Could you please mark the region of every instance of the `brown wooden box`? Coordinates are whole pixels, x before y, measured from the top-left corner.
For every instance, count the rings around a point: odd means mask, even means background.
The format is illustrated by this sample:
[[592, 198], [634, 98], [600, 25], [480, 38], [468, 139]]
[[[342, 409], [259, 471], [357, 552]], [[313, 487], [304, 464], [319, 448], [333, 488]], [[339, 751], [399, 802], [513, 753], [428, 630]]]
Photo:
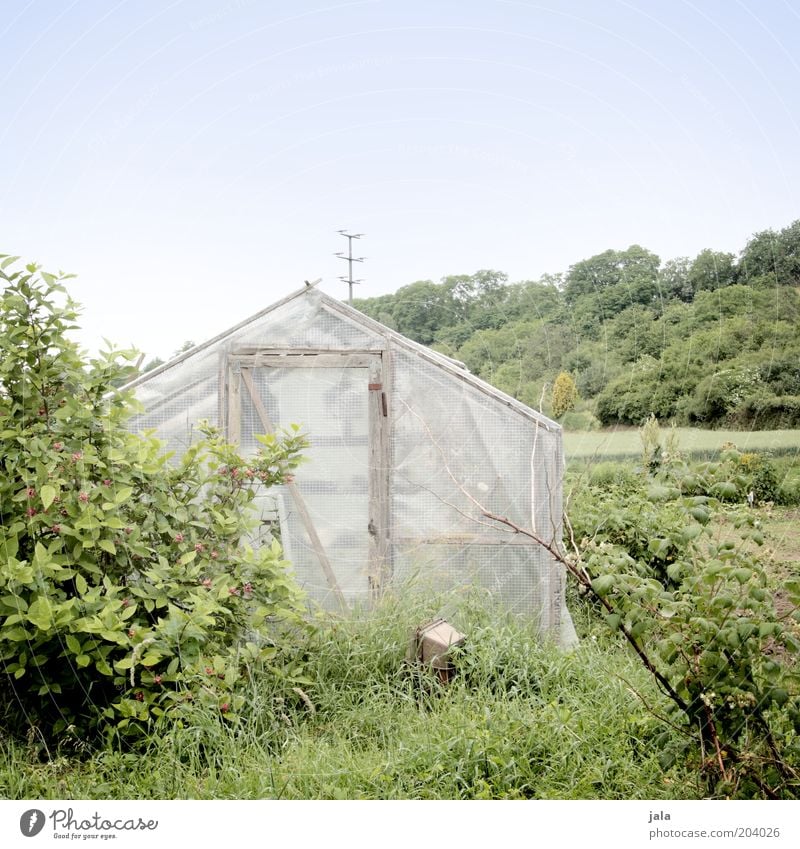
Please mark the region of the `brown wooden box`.
[[410, 654], [419, 662], [436, 670], [441, 680], [445, 682], [449, 680], [454, 668], [450, 651], [455, 646], [462, 646], [467, 638], [450, 625], [446, 620], [440, 618], [417, 628], [413, 633]]

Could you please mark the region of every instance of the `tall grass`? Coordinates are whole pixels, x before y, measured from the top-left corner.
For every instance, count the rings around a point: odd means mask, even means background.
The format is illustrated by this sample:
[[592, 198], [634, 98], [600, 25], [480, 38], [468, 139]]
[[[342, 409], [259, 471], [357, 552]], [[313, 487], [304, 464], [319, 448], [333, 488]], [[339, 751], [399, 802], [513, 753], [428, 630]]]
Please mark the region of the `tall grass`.
[[[664, 775], [651, 740], [664, 729], [642, 704], [659, 702], [647, 677], [617, 644], [599, 645], [590, 635], [568, 654], [540, 641], [532, 625], [493, 609], [486, 596], [473, 593], [459, 599], [423, 594], [386, 598], [378, 610], [344, 619], [320, 617], [295, 649], [306, 665], [307, 683], [298, 688], [256, 675], [252, 682], [248, 710], [235, 725], [215, 714], [200, 711], [183, 726], [152, 738], [144, 753], [100, 752], [79, 761], [51, 755], [39, 761], [27, 745], [5, 741], [0, 749], [0, 793], [7, 798], [212, 798], [364, 799], [371, 798], [461, 799], [484, 798], [674, 798], [693, 795], [695, 788], [678, 768]], [[409, 630], [442, 611], [469, 638], [458, 658], [458, 674], [448, 686], [410, 666], [405, 659]]]

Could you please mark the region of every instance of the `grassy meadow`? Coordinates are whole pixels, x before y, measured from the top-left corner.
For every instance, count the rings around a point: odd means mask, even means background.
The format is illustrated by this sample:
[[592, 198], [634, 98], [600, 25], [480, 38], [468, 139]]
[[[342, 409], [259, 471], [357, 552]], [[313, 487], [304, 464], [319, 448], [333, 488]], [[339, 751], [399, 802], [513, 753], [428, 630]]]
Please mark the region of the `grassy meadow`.
[[[691, 776], [676, 768], [664, 774], [648, 741], [662, 730], [640, 700], [656, 698], [651, 681], [622, 645], [578, 621], [585, 638], [571, 653], [540, 643], [530, 625], [492, 609], [489, 598], [474, 592], [457, 597], [420, 595], [386, 599], [377, 612], [344, 620], [322, 619], [300, 649], [308, 659], [304, 688], [281, 688], [269, 677], [251, 682], [250, 709], [236, 726], [216, 715], [200, 713], [184, 727], [153, 738], [145, 755], [106, 750], [83, 759], [42, 751], [36, 744], [0, 742], [0, 795], [6, 798], [409, 799], [537, 798], [542, 799], [665, 799], [697, 795]], [[447, 686], [413, 672], [405, 661], [409, 627], [443, 613], [469, 637], [455, 679]]]
[[[715, 455], [725, 443], [733, 443], [740, 451], [757, 452], [767, 451], [775, 454], [800, 454], [800, 430], [732, 431], [682, 427], [670, 428], [662, 427], [662, 433], [665, 438], [670, 437], [675, 439], [680, 450], [692, 457]], [[631, 458], [641, 456], [642, 446], [638, 427], [620, 427], [608, 429], [589, 431], [564, 431], [565, 454], [568, 460], [614, 459]]]

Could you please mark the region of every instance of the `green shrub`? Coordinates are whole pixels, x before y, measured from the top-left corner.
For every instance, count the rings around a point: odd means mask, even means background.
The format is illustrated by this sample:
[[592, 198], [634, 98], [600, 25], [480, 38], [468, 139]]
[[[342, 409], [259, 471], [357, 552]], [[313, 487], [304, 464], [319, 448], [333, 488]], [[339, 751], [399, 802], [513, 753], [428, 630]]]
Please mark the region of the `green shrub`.
[[591, 431], [599, 429], [601, 425], [598, 419], [588, 410], [578, 411], [575, 410], [564, 413], [560, 420], [561, 425], [565, 430], [572, 431]]
[[595, 465], [590, 469], [589, 482], [593, 487], [610, 487], [614, 486], [626, 488], [634, 488], [641, 486], [642, 478], [629, 463], [606, 461]]
[[775, 501], [782, 506], [800, 506], [800, 473], [793, 476], [787, 476], [780, 484], [777, 491]]
[[[624, 636], [670, 701], [667, 708], [688, 733], [683, 744], [665, 743], [662, 759], [665, 767], [678, 761], [695, 766], [710, 795], [749, 797], [758, 796], [796, 798], [800, 793], [800, 681], [793, 658], [800, 647], [797, 609], [790, 618], [777, 614], [760, 551], [765, 540], [755, 511], [725, 506], [724, 500], [735, 501], [764, 458], [749, 459], [732, 448], [723, 453], [722, 462], [690, 470], [679, 460], [662, 468], [645, 487], [601, 489], [589, 486], [579, 493], [572, 506], [572, 532], [566, 541], [577, 545], [572, 554], [560, 558], [607, 625]], [[794, 606], [800, 603], [800, 581], [788, 580], [780, 589]], [[731, 471], [746, 472], [730, 480]]]
[[135, 738], [161, 720], [176, 718], [191, 701], [205, 704], [233, 719], [244, 701], [239, 689], [250, 663], [280, 658], [265, 626], [268, 618], [279, 621], [296, 616], [297, 594], [277, 545], [256, 551], [244, 545], [250, 526], [249, 507], [257, 487], [278, 484], [297, 465], [304, 440], [299, 434], [263, 437], [259, 455], [246, 462], [209, 427], [176, 467], [169, 464], [156, 438], [132, 435], [124, 426], [133, 404], [129, 395], [115, 389], [131, 372], [112, 352], [87, 362], [65, 334], [74, 325], [75, 305], [56, 306], [65, 293], [59, 279], [31, 265], [12, 272], [14, 258], [4, 259], [1, 273], [5, 285], [0, 305], [0, 693], [7, 730], [20, 735], [35, 727], [40, 738], [87, 740], [106, 734]]

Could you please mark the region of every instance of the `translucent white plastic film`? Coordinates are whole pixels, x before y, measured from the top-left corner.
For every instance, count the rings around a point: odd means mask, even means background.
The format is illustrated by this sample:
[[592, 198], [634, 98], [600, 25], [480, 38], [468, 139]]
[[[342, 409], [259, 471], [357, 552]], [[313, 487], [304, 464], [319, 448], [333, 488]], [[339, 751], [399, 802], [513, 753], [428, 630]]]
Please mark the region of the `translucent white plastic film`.
[[[135, 429], [153, 428], [178, 455], [196, 438], [198, 420], [206, 418], [222, 426], [226, 423], [228, 366], [236, 352], [354, 352], [383, 356], [386, 425], [390, 434], [388, 460], [389, 512], [389, 578], [404, 579], [412, 574], [443, 587], [476, 583], [516, 611], [535, 617], [543, 631], [567, 643], [574, 637], [564, 603], [564, 571], [541, 546], [520, 544], [509, 528], [482, 515], [485, 510], [535, 532], [547, 542], [560, 542], [563, 463], [561, 432], [557, 426], [441, 358], [316, 291], [308, 290], [203, 346], [138, 383], [136, 392], [146, 411], [132, 422]], [[295, 481], [348, 604], [369, 600], [369, 442], [370, 380], [367, 367], [281, 368], [253, 366], [254, 387], [275, 424], [299, 423], [312, 440], [307, 463], [299, 470]], [[332, 592], [289, 488], [280, 486], [260, 499], [265, 539], [270, 527], [280, 526], [297, 576], [313, 600], [334, 607]], [[241, 450], [251, 452], [264, 425], [245, 391], [241, 393]]]

